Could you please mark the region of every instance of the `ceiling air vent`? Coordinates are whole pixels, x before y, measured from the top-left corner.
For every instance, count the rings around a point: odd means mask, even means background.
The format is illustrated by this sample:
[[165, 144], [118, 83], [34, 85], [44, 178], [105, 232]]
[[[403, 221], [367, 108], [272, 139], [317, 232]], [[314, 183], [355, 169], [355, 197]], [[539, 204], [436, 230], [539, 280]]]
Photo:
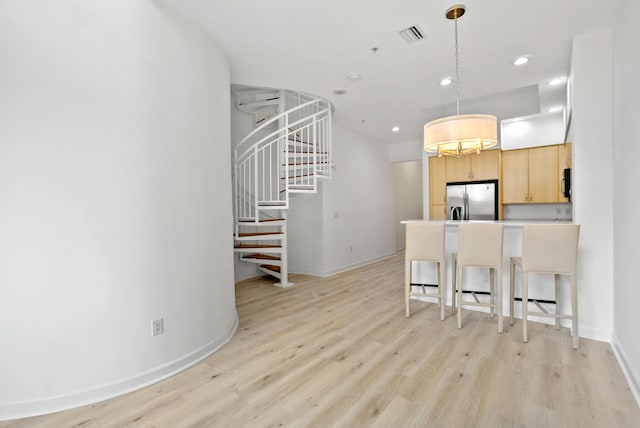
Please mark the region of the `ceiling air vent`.
[[417, 24], [413, 26], [399, 31], [398, 33], [408, 44], [412, 44], [419, 41], [424, 39], [423, 33], [421, 29], [420, 29]]

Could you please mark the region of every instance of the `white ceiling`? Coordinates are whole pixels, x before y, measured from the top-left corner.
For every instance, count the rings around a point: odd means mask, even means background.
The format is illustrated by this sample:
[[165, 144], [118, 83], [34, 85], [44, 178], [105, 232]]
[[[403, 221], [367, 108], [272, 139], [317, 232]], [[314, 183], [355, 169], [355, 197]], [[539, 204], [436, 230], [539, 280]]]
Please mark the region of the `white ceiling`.
[[[420, 141], [424, 122], [455, 112], [455, 85], [440, 87], [442, 77], [455, 76], [454, 23], [444, 17], [445, 10], [456, 3], [451, 0], [214, 0], [162, 0], [165, 4], [188, 17], [211, 34], [227, 54], [231, 65], [231, 79], [234, 84], [299, 90], [323, 96], [335, 105], [335, 123], [364, 135], [386, 142]], [[551, 79], [569, 75], [571, 38], [611, 25], [615, 2], [603, 0], [466, 0], [466, 13], [459, 21], [461, 113], [492, 113], [501, 118], [537, 113], [565, 101], [566, 84], [553, 88], [545, 84]], [[425, 39], [409, 46], [396, 32], [416, 24], [424, 31]], [[521, 55], [530, 55], [529, 63], [520, 67], [512, 66], [511, 61]], [[350, 73], [360, 73], [363, 79], [353, 82], [345, 77]], [[340, 97], [332, 92], [342, 88], [348, 92]], [[395, 124], [402, 128], [397, 134], [390, 130]]]

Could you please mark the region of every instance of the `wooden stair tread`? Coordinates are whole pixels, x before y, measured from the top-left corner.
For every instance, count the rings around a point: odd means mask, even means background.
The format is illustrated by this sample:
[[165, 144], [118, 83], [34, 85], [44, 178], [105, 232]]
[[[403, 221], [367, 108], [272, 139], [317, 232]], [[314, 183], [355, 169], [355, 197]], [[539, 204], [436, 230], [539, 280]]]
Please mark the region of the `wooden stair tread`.
[[258, 265], [262, 268], [263, 268], [276, 272], [280, 273], [281, 269], [280, 266], [270, 265]]
[[245, 248], [249, 249], [252, 248], [281, 248], [281, 246], [279, 245], [256, 244], [237, 244], [233, 247], [238, 249]]
[[281, 235], [284, 233], [282, 232], [253, 232], [251, 233], [239, 233], [238, 236], [241, 237], [259, 236], [270, 235]]
[[324, 161], [321, 161], [317, 162], [312, 162], [294, 163], [289, 163], [285, 165], [284, 164], [281, 166], [301, 166], [312, 165], [327, 164], [330, 162]]
[[281, 177], [281, 179], [289, 179], [305, 177], [309, 177], [315, 175], [313, 174], [302, 174], [298, 175], [294, 175], [285, 177]]
[[263, 254], [255, 253], [257, 254], [253, 254], [245, 255], [244, 258], [248, 258], [262, 260], [281, 261], [280, 257]]

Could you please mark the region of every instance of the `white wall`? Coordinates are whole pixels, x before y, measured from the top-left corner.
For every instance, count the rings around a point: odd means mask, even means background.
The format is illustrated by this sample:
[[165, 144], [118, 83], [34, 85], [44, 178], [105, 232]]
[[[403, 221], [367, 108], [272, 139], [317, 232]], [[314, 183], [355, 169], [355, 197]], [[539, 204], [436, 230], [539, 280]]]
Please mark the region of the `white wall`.
[[563, 144], [565, 137], [565, 126], [564, 111], [560, 111], [553, 113], [543, 113], [516, 118], [507, 119], [500, 122], [501, 136], [501, 150], [508, 150], [549, 145]]
[[390, 162], [401, 162], [422, 159], [423, 147], [423, 142], [419, 137], [414, 140], [407, 141], [400, 143], [389, 143], [389, 158]]
[[335, 159], [335, 171], [332, 179], [324, 182], [322, 190], [324, 224], [323, 229], [323, 253], [322, 270], [326, 276], [361, 264], [379, 259], [395, 252], [394, 197], [392, 191], [392, 178], [391, 165], [388, 159], [388, 147], [384, 144], [367, 138], [346, 129], [333, 125], [333, 147]]
[[[229, 154], [229, 65], [222, 51], [208, 37], [160, 9], [152, 2], [60, 0], [55, 2], [17, 1], [0, 3], [0, 284], [0, 419], [26, 416], [71, 407], [117, 395], [155, 381], [185, 367], [218, 348], [233, 334], [237, 323], [232, 268], [232, 223]], [[152, 338], [150, 321], [163, 317], [165, 333]]]
[[323, 233], [325, 220], [324, 216], [322, 199], [324, 180], [319, 180], [318, 192], [314, 194], [290, 194], [290, 208], [286, 214], [287, 222], [289, 269], [292, 272], [320, 276], [324, 275], [323, 267], [324, 253], [324, 240]]
[[640, 225], [637, 214], [640, 210], [640, 202], [637, 196], [636, 186], [640, 181], [640, 171], [637, 160], [640, 159], [640, 148], [637, 138], [640, 133], [640, 90], [637, 84], [637, 78], [640, 74], [640, 59], [637, 54], [636, 42], [640, 37], [640, 30], [635, 19], [640, 15], [640, 3], [634, 0], [624, 0], [619, 4], [614, 36], [614, 83], [615, 110], [614, 129], [614, 196], [613, 203], [614, 211], [614, 285], [613, 289], [614, 323], [614, 343], [623, 360], [623, 365], [627, 370], [628, 378], [632, 378], [636, 399], [640, 405], [640, 343], [638, 329], [640, 322], [640, 313], [636, 304], [640, 301], [640, 288], [637, 283], [640, 276], [640, 265], [637, 261], [638, 241], [640, 234]]
[[573, 41], [572, 66], [572, 98], [573, 171], [572, 196], [575, 223], [581, 224], [578, 265], [580, 336], [609, 341], [613, 330], [613, 163], [613, 50], [611, 30], [607, 29], [597, 32], [577, 37]]
[[396, 242], [396, 251], [402, 251], [405, 247], [405, 236], [406, 234], [405, 225], [400, 222], [407, 220], [423, 219], [423, 197], [422, 193], [423, 171], [423, 163], [421, 158], [417, 160], [392, 163], [393, 179], [393, 191], [395, 198], [395, 214]]

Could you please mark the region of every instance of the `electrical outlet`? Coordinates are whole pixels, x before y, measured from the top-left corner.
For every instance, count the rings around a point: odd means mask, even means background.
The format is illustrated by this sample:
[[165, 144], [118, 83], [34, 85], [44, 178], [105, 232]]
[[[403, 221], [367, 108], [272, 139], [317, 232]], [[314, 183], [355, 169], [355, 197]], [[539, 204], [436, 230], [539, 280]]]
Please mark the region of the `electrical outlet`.
[[152, 320], [151, 325], [152, 323], [152, 336], [154, 336], [159, 335], [163, 333], [163, 318], [158, 318], [160, 319]]

